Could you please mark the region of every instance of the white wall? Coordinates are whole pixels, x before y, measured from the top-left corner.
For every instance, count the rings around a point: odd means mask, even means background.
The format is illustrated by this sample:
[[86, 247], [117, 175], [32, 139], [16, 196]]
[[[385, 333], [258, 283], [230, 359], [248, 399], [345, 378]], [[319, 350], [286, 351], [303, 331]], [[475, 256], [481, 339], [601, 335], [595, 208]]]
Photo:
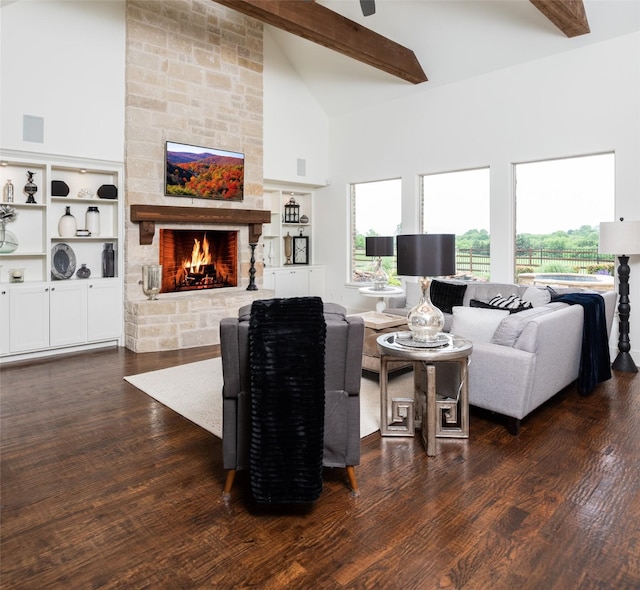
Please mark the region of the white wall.
[[[329, 123], [328, 118], [306, 86], [298, 76], [265, 27], [264, 44], [264, 77], [263, 81], [264, 97], [264, 156], [263, 167], [265, 180], [306, 185], [322, 186], [327, 184], [328, 175], [329, 133]], [[305, 160], [305, 175], [298, 175], [298, 160]]]
[[[399, 177], [403, 178], [403, 227], [406, 232], [418, 231], [418, 174], [491, 166], [491, 225], [492, 247], [491, 277], [497, 281], [513, 280], [514, 221], [512, 163], [612, 151], [616, 153], [616, 216], [640, 220], [640, 33], [630, 35], [447, 86], [412, 93], [410, 97], [331, 119], [330, 162], [331, 186], [316, 192], [324, 205], [315, 220], [317, 262], [327, 264], [327, 295], [353, 310], [369, 306], [354, 288], [345, 287], [348, 276], [348, 258], [344, 249], [349, 240], [349, 225], [347, 185], [353, 182]], [[631, 259], [631, 301], [640, 302], [640, 255]], [[635, 361], [640, 363], [640, 319], [631, 320], [631, 342]]]
[[[0, 10], [0, 65], [1, 69], [0, 108], [0, 144], [2, 148], [119, 161], [124, 160], [125, 46], [125, 2], [118, 0], [96, 0], [89, 2], [50, 0], [30, 0], [4, 4]], [[23, 114], [44, 118], [44, 142], [23, 141]]]

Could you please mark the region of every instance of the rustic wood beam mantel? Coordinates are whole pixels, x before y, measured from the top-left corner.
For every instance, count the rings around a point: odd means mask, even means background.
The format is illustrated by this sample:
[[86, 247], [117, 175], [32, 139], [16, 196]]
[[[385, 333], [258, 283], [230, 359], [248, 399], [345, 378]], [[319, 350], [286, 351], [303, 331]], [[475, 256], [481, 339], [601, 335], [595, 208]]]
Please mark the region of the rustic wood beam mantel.
[[418, 84], [428, 80], [413, 51], [315, 2], [307, 0], [214, 0], [218, 3], [268, 24], [326, 47], [412, 83]]
[[537, 8], [557, 27], [569, 38], [589, 33], [590, 30], [583, 2], [582, 0], [530, 0], [533, 5]]
[[257, 210], [226, 208], [180, 207], [168, 206], [141, 205], [130, 205], [130, 218], [132, 222], [139, 223], [139, 245], [148, 245], [152, 244], [156, 223], [182, 223], [248, 225], [249, 231], [249, 244], [257, 243], [262, 233], [262, 224], [270, 222], [270, 210]]

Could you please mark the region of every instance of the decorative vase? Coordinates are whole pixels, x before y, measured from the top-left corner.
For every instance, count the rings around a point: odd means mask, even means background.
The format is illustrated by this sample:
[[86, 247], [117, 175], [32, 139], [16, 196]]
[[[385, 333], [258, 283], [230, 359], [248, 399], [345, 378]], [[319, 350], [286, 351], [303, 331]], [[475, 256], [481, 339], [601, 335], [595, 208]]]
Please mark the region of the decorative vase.
[[91, 269], [87, 268], [86, 264], [81, 264], [80, 268], [77, 270], [76, 275], [79, 279], [87, 279], [89, 278], [91, 274]]
[[67, 206], [65, 214], [60, 218], [58, 225], [58, 232], [61, 237], [75, 237], [77, 228], [77, 223], [75, 217], [71, 214], [70, 210], [70, 206]]
[[110, 278], [115, 276], [115, 253], [113, 249], [113, 243], [105, 243], [103, 248], [102, 257], [102, 276], [106, 278]]
[[100, 214], [97, 206], [90, 206], [87, 210], [85, 217], [85, 229], [89, 231], [92, 236], [100, 236]]
[[7, 180], [3, 189], [3, 201], [6, 203], [14, 203], [14, 187], [11, 180]]
[[143, 279], [142, 284], [143, 292], [147, 295], [149, 300], [157, 300], [157, 295], [160, 291], [162, 283], [162, 265], [146, 265], [142, 267]]
[[9, 253], [13, 252], [17, 249], [18, 245], [18, 240], [14, 233], [6, 229], [6, 224], [4, 221], [0, 221], [0, 253]]

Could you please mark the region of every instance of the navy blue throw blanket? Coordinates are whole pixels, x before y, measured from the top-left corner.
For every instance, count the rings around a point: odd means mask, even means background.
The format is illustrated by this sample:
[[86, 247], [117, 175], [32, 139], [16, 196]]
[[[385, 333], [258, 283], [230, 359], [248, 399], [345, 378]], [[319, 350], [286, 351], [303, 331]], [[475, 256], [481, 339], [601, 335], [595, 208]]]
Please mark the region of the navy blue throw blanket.
[[249, 452], [250, 482], [253, 497], [259, 503], [307, 503], [316, 500], [322, 491], [322, 467], [324, 437], [325, 369], [325, 348], [326, 326], [323, 313], [323, 302], [318, 296], [282, 299], [258, 300], [252, 304], [249, 328], [249, 356], [251, 387], [251, 440]]
[[598, 384], [611, 378], [610, 358], [606, 324], [605, 306], [604, 299], [599, 294], [571, 293], [555, 298], [554, 301], [563, 302], [571, 305], [578, 304], [583, 306], [584, 316], [581, 355], [579, 374], [577, 382], [578, 392], [582, 395], [589, 395]]

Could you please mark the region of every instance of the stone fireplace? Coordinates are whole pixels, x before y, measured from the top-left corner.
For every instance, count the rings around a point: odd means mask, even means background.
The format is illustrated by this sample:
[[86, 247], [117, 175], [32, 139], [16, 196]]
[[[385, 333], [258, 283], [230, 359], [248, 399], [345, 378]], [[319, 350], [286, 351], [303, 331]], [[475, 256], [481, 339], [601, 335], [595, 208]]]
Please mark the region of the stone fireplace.
[[238, 231], [226, 230], [198, 230], [160, 229], [159, 262], [163, 268], [161, 293], [167, 293], [213, 289], [238, 286]]
[[[255, 268], [254, 249], [262, 233], [262, 224], [270, 221], [269, 210], [207, 207], [184, 207], [145, 205], [130, 205], [130, 221], [138, 226], [136, 245], [129, 244], [129, 250], [136, 249], [140, 265], [161, 263], [163, 267], [163, 285], [158, 300], [152, 301], [145, 299], [140, 287], [136, 288], [136, 299], [128, 298], [125, 304], [125, 345], [135, 352], [151, 352], [219, 344], [219, 323], [222, 318], [236, 316], [239, 308], [257, 299], [274, 297], [274, 291], [261, 289], [249, 289], [256, 275], [261, 279], [261, 263]], [[211, 262], [202, 262], [203, 251], [211, 255]], [[193, 260], [194, 255], [201, 260], [200, 266]]]

